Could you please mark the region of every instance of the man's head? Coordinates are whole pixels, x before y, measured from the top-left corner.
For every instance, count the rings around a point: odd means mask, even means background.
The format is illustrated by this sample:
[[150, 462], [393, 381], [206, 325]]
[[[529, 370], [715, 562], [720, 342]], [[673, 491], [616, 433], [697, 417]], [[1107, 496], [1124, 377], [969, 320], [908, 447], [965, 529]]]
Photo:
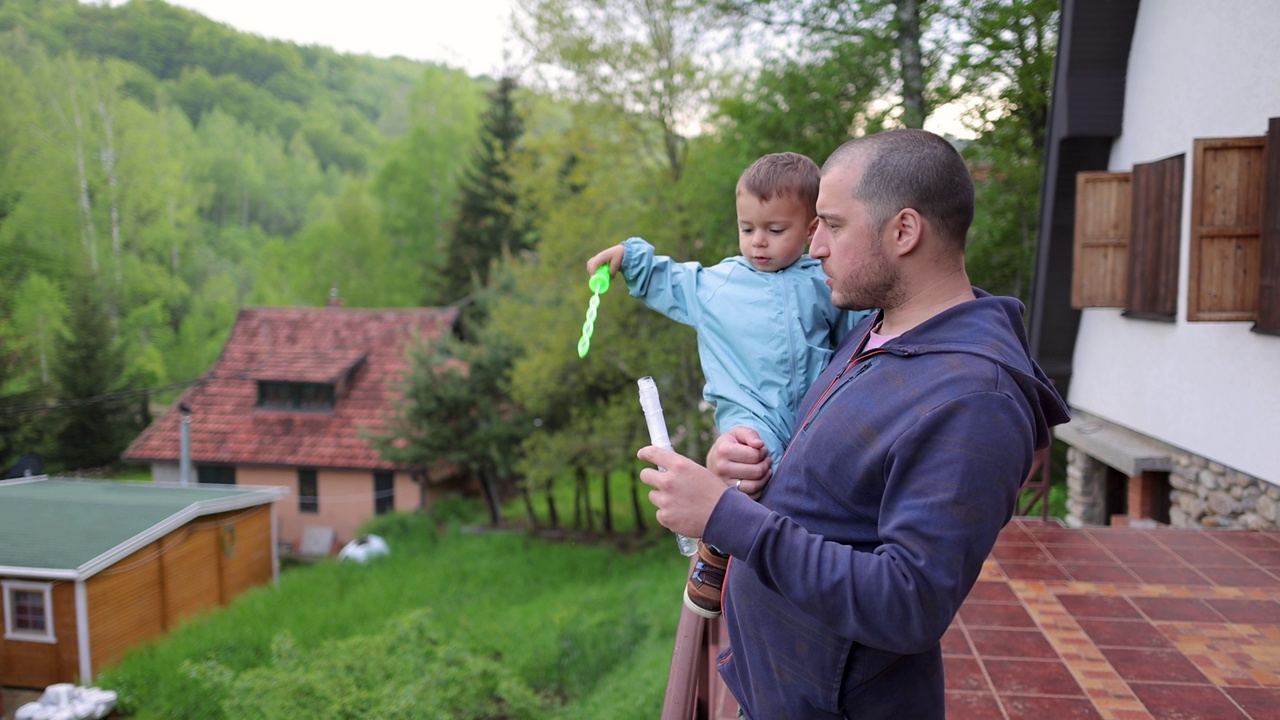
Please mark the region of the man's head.
[[836, 150], [824, 164], [817, 209], [820, 222], [811, 253], [823, 261], [837, 306], [859, 309], [893, 308], [903, 303], [913, 284], [928, 283], [931, 276], [963, 268], [964, 241], [975, 210], [972, 178], [960, 154], [942, 137], [920, 130], [896, 130], [851, 140]]
[[778, 271], [790, 266], [803, 254], [816, 226], [815, 207], [821, 175], [816, 164], [804, 155], [787, 152], [764, 155], [744, 171], [737, 184], [736, 197], [740, 252], [756, 269], [768, 272]]
[[941, 136], [922, 130], [905, 129], [884, 132], [848, 141], [835, 151], [824, 164], [823, 173], [838, 165], [859, 162], [863, 168], [861, 180], [853, 189], [853, 196], [867, 205], [877, 230], [882, 230], [885, 224], [903, 208], [913, 208], [931, 225], [935, 234], [959, 244], [962, 250], [974, 213], [974, 186], [968, 167], [956, 149]]

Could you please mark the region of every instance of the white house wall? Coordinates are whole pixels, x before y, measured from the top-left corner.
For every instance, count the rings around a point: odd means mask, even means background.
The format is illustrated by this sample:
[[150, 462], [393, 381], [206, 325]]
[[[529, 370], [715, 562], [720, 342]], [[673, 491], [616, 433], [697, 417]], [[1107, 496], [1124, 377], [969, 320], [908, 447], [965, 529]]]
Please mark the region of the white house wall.
[[1140, 6], [1129, 63], [1124, 112], [1124, 133], [1113, 146], [1109, 169], [1115, 172], [1184, 152], [1186, 156], [1177, 320], [1173, 324], [1123, 318], [1119, 309], [1086, 309], [1082, 314], [1075, 351], [1069, 401], [1072, 405], [1167, 443], [1280, 485], [1280, 455], [1275, 444], [1280, 433], [1280, 337], [1252, 334], [1250, 322], [1187, 322], [1190, 196], [1194, 139], [1265, 135], [1269, 118], [1280, 116], [1280, 0], [1144, 0]]

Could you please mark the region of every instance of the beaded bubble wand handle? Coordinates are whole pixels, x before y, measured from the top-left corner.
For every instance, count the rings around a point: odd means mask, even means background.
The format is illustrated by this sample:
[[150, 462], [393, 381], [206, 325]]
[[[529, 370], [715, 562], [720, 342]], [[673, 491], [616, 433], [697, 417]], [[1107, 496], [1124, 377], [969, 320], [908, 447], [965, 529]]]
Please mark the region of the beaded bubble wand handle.
[[594, 331], [594, 323], [598, 315], [599, 296], [609, 290], [610, 278], [610, 270], [607, 263], [598, 268], [589, 280], [588, 285], [593, 294], [589, 301], [586, 317], [582, 329], [582, 335], [578, 342], [577, 349], [580, 358], [585, 358], [590, 348], [590, 339]]

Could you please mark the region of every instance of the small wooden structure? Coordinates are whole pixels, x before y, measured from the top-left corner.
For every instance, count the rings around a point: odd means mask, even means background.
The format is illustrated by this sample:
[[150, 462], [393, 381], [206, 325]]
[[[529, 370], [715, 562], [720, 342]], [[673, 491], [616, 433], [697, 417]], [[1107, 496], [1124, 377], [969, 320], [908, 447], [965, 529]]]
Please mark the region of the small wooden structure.
[[41, 688], [59, 682], [90, 683], [98, 670], [119, 660], [128, 648], [166, 632], [196, 613], [227, 604], [243, 591], [275, 580], [277, 572], [273, 501], [285, 494], [280, 489], [79, 480], [42, 477], [0, 482], [0, 622], [0, 675], [7, 686]]

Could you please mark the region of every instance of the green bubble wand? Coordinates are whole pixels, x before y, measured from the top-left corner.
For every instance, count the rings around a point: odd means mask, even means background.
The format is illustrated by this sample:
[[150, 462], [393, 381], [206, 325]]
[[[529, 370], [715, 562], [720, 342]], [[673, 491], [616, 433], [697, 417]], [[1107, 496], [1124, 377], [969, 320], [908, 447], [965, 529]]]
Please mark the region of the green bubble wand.
[[610, 269], [608, 263], [600, 266], [594, 274], [589, 279], [588, 285], [593, 294], [590, 298], [585, 320], [582, 329], [582, 335], [578, 342], [577, 349], [580, 358], [585, 358], [590, 348], [590, 339], [594, 331], [594, 323], [598, 315], [599, 296], [609, 290], [610, 280]]

